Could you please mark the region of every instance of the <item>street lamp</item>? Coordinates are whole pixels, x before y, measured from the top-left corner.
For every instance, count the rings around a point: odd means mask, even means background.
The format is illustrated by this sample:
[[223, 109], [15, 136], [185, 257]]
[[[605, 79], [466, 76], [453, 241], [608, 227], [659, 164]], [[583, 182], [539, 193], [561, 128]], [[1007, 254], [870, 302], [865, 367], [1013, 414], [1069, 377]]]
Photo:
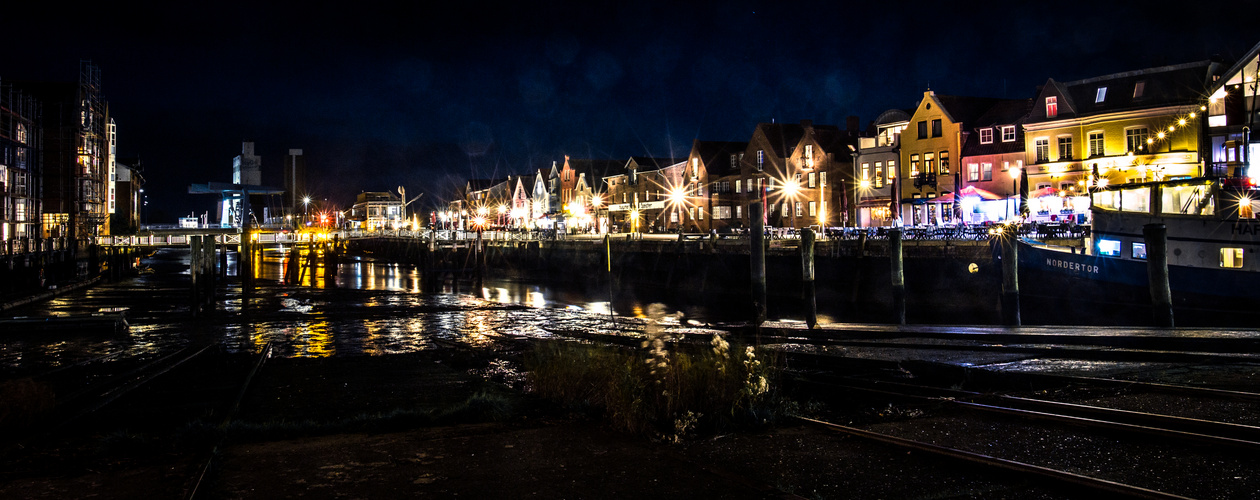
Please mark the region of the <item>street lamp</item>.
[[312, 199], [308, 196], [303, 198], [304, 211], [303, 222], [304, 226], [308, 217], [309, 209], [309, 205]]
[[793, 178], [784, 183], [784, 197], [790, 201], [789, 207], [792, 228], [796, 229], [796, 200], [800, 189], [799, 182]]
[[[1022, 170], [1019, 167], [1009, 168], [1008, 172], [1012, 180], [1013, 192], [1013, 196], [1019, 197], [1018, 182]], [[1011, 219], [1011, 209], [1010, 204], [1007, 204], [1007, 215], [1008, 223]], [[1018, 198], [1016, 198], [1016, 203], [1018, 203]]]

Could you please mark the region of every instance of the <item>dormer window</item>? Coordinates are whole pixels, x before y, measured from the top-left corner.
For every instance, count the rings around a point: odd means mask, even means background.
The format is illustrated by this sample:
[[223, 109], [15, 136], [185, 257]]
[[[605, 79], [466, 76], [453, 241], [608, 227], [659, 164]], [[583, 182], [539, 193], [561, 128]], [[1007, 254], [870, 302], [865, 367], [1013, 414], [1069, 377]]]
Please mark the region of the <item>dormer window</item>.
[[1016, 139], [1016, 133], [1015, 126], [1011, 125], [1001, 126], [1002, 134], [1002, 142], [1014, 142]]
[[1095, 103], [1100, 103], [1104, 102], [1106, 97], [1107, 87], [1098, 87], [1096, 93], [1096, 98]]
[[1047, 118], [1053, 118], [1057, 117], [1057, 96], [1050, 96], [1045, 98], [1045, 112]]
[[1137, 99], [1143, 97], [1145, 83], [1144, 81], [1140, 81], [1135, 83], [1133, 98]]
[[812, 169], [814, 165], [813, 152], [813, 146], [806, 144], [805, 147], [805, 163], [807, 169]]
[[993, 141], [993, 128], [984, 128], [979, 131], [980, 144], [991, 144]]

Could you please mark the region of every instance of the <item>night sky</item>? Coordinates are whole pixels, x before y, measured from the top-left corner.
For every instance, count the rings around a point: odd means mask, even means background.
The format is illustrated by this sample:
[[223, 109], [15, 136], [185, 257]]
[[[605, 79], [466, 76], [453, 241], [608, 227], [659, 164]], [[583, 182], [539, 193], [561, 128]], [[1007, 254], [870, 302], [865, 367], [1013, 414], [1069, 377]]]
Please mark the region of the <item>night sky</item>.
[[373, 7], [371, 2], [334, 2], [282, 8], [213, 2], [120, 9], [102, 2], [75, 10], [51, 1], [4, 7], [0, 80], [77, 80], [79, 59], [90, 59], [100, 67], [104, 95], [118, 124], [120, 157], [140, 157], [151, 196], [149, 222], [212, 210], [215, 199], [187, 194], [188, 184], [231, 179], [231, 160], [250, 139], [263, 157], [264, 182], [279, 186], [281, 157], [292, 147], [305, 150], [313, 195], [344, 206], [360, 191], [391, 191], [401, 184], [430, 203], [454, 197], [454, 185], [468, 178], [523, 173], [564, 157], [625, 159], [633, 155], [685, 157], [693, 139], [746, 141], [757, 122], [811, 120], [843, 126], [846, 115], [860, 116], [863, 128], [887, 108], [912, 108], [927, 87], [941, 94], [1023, 98], [1049, 78], [1062, 81], [1220, 56], [1231, 63], [1260, 40], [1251, 12], [1228, 12], [1228, 4], [1186, 3], [1201, 10], [1180, 11], [1163, 2], [1054, 2], [1035, 7], [1023, 3], [767, 2], [455, 2]]

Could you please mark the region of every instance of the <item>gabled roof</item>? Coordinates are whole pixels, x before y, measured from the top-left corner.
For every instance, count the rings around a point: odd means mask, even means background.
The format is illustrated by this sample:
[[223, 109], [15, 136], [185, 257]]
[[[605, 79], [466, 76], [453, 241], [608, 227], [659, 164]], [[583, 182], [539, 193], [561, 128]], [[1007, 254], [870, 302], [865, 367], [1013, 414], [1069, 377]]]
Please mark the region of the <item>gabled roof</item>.
[[[1025, 150], [1022, 125], [1027, 118], [1033, 104], [1033, 99], [1003, 100], [995, 104], [987, 111], [976, 118], [973, 123], [966, 123], [967, 129], [969, 133], [962, 149], [962, 157], [971, 156], [1001, 154], [1022, 152]], [[1013, 142], [1002, 142], [1000, 127], [1013, 125], [1016, 136]], [[989, 144], [980, 143], [980, 129], [993, 129], [993, 141]]]
[[640, 168], [644, 170], [656, 170], [685, 161], [685, 159], [667, 158], [660, 158], [641, 156], [632, 156], [624, 163], [624, 167], [628, 168], [632, 162]]
[[934, 95], [942, 110], [953, 123], [962, 123], [969, 128], [977, 119], [1003, 100], [996, 98], [960, 96]]
[[783, 159], [790, 155], [805, 135], [807, 125], [812, 127], [816, 133], [831, 131], [839, 132], [839, 128], [832, 125], [817, 125], [796, 123], [792, 124], [784, 123], [759, 123], [753, 134], [761, 133], [766, 139], [769, 144], [774, 155]]
[[506, 179], [469, 179], [467, 182], [467, 188], [469, 192], [478, 191], [488, 189], [500, 183], [505, 182]]
[[569, 158], [568, 162], [570, 167], [580, 176], [586, 175], [588, 185], [595, 185], [599, 183], [599, 179], [609, 176], [621, 173], [626, 163], [618, 160], [580, 159]]
[[1062, 83], [1050, 79], [1038, 97], [1038, 102], [1044, 102], [1044, 97], [1053, 95], [1062, 96], [1064, 100], [1058, 103], [1058, 117], [1046, 119], [1044, 109], [1033, 109], [1028, 122], [1033, 122], [1095, 115], [1099, 114], [1171, 106], [1196, 104], [1210, 93], [1211, 88], [1213, 65], [1212, 61], [1203, 61], [1124, 72]]
[[[711, 176], [720, 176], [729, 174], [732, 170], [730, 155], [737, 155], [745, 151], [747, 147], [748, 142], [705, 141], [695, 140], [693, 144], [693, 150], [696, 156], [700, 158]], [[736, 164], [733, 171], [738, 171], [738, 164]]]

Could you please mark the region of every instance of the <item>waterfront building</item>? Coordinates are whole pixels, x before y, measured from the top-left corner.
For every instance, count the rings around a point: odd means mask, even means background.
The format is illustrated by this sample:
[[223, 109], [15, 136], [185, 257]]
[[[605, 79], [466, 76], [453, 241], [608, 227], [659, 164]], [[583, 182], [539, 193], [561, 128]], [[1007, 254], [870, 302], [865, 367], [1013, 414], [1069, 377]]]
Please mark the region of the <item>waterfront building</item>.
[[67, 238], [75, 241], [81, 251], [105, 230], [108, 219], [108, 186], [107, 143], [108, 105], [102, 98], [100, 69], [89, 61], [81, 61], [78, 82], [49, 82], [16, 84], [26, 93], [39, 101], [42, 109], [39, 126], [42, 155], [39, 162], [42, 177], [40, 187], [42, 238]]
[[[978, 224], [1008, 220], [1019, 214], [1019, 190], [1017, 186], [1024, 166], [1025, 153], [1023, 124], [1029, 113], [1033, 99], [1000, 101], [967, 126], [959, 163], [961, 167], [954, 174], [957, 189], [946, 197], [952, 199], [955, 219], [961, 223]], [[1077, 204], [1079, 210], [1088, 212], [1088, 200]]]
[[110, 234], [121, 235], [136, 234], [141, 227], [144, 201], [143, 190], [144, 181], [138, 158], [130, 161], [115, 162], [113, 178], [114, 187], [111, 202], [114, 208], [110, 218]]
[[1210, 86], [1222, 68], [1220, 63], [1204, 61], [1118, 73], [1068, 82], [1049, 80], [1040, 90], [1024, 125], [1025, 161], [1029, 195], [1029, 215], [1037, 220], [1059, 214], [1063, 201], [1079, 200], [1070, 208], [1079, 211], [1078, 205], [1088, 206], [1087, 192], [1090, 187], [1109, 184], [1146, 182], [1205, 175], [1200, 159], [1202, 105], [1210, 94]]
[[907, 129], [899, 136], [899, 163], [896, 169], [900, 211], [899, 215], [906, 225], [938, 225], [959, 223], [952, 196], [941, 198], [958, 190], [954, 174], [966, 137], [978, 118], [998, 105], [1006, 105], [1003, 99], [976, 97], [939, 95], [928, 89], [912, 114]]
[[8, 84], [0, 84], [0, 254], [12, 256], [38, 251], [38, 243], [44, 236], [40, 230], [41, 205], [39, 197], [41, 176], [39, 161], [42, 155], [38, 139], [40, 106], [39, 102], [28, 94]]
[[388, 192], [362, 192], [356, 196], [356, 200], [346, 217], [346, 221], [349, 228], [369, 231], [384, 230], [395, 230], [401, 228], [404, 223], [403, 206], [403, 201], [396, 193]]
[[908, 125], [912, 110], [891, 109], [882, 113], [873, 123], [874, 136], [860, 138], [854, 161], [855, 166], [854, 181], [857, 187], [855, 195], [857, 227], [871, 227], [892, 225], [891, 198], [893, 182], [900, 160], [899, 142], [901, 134]]
[[[1203, 146], [1205, 159], [1211, 163], [1207, 166], [1213, 175], [1235, 175], [1251, 179], [1246, 187], [1255, 188], [1260, 172], [1251, 169], [1260, 151], [1260, 142], [1251, 131], [1257, 126], [1257, 99], [1260, 94], [1257, 79], [1260, 66], [1260, 44], [1257, 44], [1233, 65], [1220, 73], [1220, 77], [1211, 86], [1207, 103], [1201, 105], [1199, 114], [1207, 113], [1207, 140]], [[1252, 199], [1252, 217], [1256, 213], [1255, 206], [1260, 200]]]
[[750, 201], [760, 199], [764, 205], [765, 224], [769, 226], [798, 228], [829, 223], [825, 216], [840, 197], [833, 189], [831, 203], [827, 204], [828, 174], [833, 180], [851, 174], [852, 168], [849, 145], [856, 147], [856, 130], [847, 133], [834, 126], [813, 124], [811, 120], [803, 120], [798, 124], [762, 123], [755, 128], [741, 161], [740, 174], [734, 185], [734, 195], [740, 202], [734, 215], [742, 227], [752, 227], [748, 212]]
[[564, 165], [561, 170], [562, 208], [570, 231], [585, 231], [608, 232], [609, 228], [606, 203], [607, 194], [603, 185], [604, 178], [620, 170], [623, 164], [618, 160], [574, 159], [566, 155]]
[[716, 230], [724, 230], [730, 227], [732, 220], [733, 206], [739, 201], [732, 199], [732, 183], [737, 181], [739, 173], [739, 162], [747, 146], [746, 142], [703, 141], [693, 139], [693, 146], [686, 160], [687, 168], [683, 190], [685, 203], [686, 217], [684, 227], [705, 231]]

